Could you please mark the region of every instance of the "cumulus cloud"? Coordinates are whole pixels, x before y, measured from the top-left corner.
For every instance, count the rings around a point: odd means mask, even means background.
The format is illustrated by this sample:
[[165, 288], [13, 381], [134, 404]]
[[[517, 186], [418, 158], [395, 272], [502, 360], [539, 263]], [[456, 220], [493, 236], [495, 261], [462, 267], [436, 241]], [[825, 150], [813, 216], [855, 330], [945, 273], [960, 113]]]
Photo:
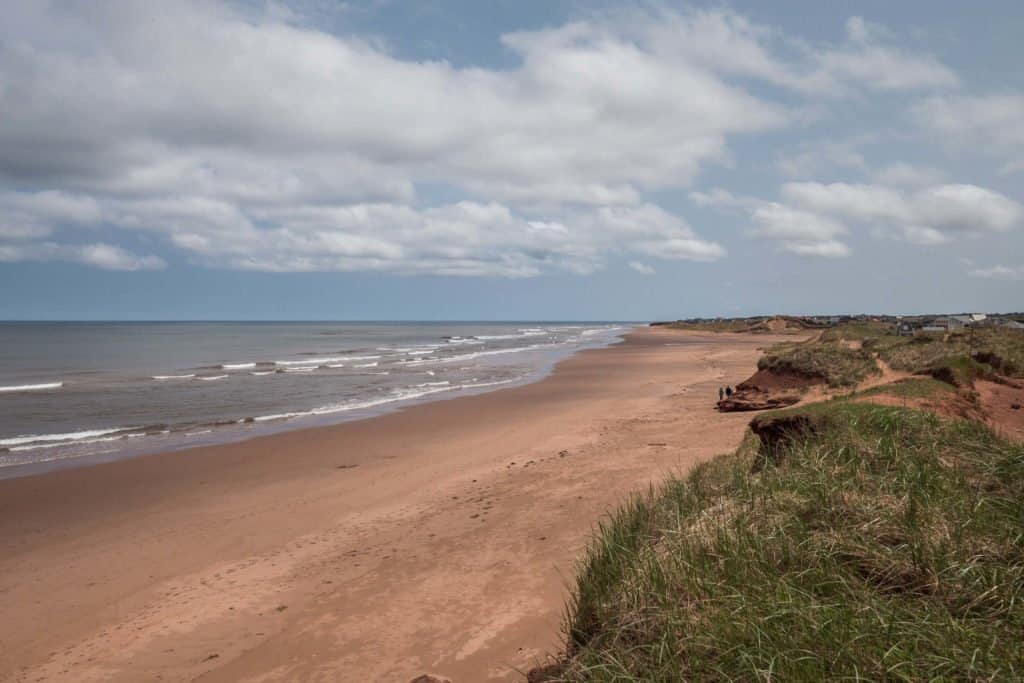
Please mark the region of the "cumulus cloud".
[[757, 79], [804, 94], [839, 96], [865, 90], [885, 90], [890, 91], [955, 88], [960, 84], [957, 75], [932, 55], [916, 53], [896, 46], [889, 32], [858, 17], [851, 17], [846, 24], [846, 40], [838, 44], [811, 44], [783, 33], [775, 28], [754, 23], [742, 15], [728, 10], [714, 9], [685, 12], [661, 11], [654, 22], [646, 12], [627, 11], [616, 13], [615, 20], [620, 29], [655, 45], [659, 51], [721, 73]]
[[751, 215], [756, 226], [751, 232], [754, 236], [778, 241], [782, 249], [799, 255], [832, 258], [840, 258], [848, 256], [850, 252], [848, 246], [835, 238], [846, 233], [845, 225], [828, 218], [777, 203], [771, 202], [757, 207]]
[[[587, 274], [601, 268], [608, 254], [642, 254], [670, 260], [713, 261], [726, 255], [722, 245], [699, 238], [684, 220], [652, 204], [624, 207], [583, 208], [560, 212], [558, 220], [538, 220], [501, 204], [464, 201], [423, 209], [392, 203], [370, 203], [347, 205], [273, 205], [242, 211], [230, 203], [200, 198], [192, 200], [135, 198], [100, 201], [95, 216], [84, 217], [78, 227], [95, 228], [100, 224], [161, 235], [195, 262], [211, 266], [264, 271], [374, 271], [410, 274], [529, 277], [551, 269]], [[22, 255], [18, 260], [72, 259], [112, 269], [141, 269], [162, 266], [156, 262], [106, 250], [76, 251], [74, 258], [49, 246], [37, 251], [25, 245], [9, 253]], [[15, 193], [4, 198], [13, 205], [30, 199]]]
[[[0, 10], [0, 179], [9, 190], [0, 194], [0, 244], [7, 260], [65, 260], [122, 270], [164, 267], [164, 261], [103, 243], [81, 248], [79, 230], [134, 230], [209, 266], [276, 271], [338, 270], [526, 277], [550, 270], [593, 273], [614, 253], [669, 260], [711, 261], [725, 257], [725, 247], [649, 201], [653, 192], [689, 187], [707, 165], [729, 162], [732, 139], [786, 127], [800, 116], [791, 106], [792, 95], [834, 97], [875, 90], [918, 90], [956, 87], [956, 76], [932, 56], [899, 49], [882, 29], [854, 18], [842, 43], [811, 45], [725, 9], [686, 11], [652, 9], [592, 14], [561, 26], [506, 34], [500, 39], [512, 62], [503, 69], [399, 58], [373, 40], [319, 31], [282, 5], [266, 11], [215, 2], [172, 0], [157, 4], [115, 0], [97, 4], [12, 3]], [[781, 240], [784, 249], [809, 255], [844, 256], [845, 245], [831, 238], [786, 237], [785, 218], [766, 209], [757, 221], [759, 236]], [[949, 215], [972, 198], [935, 197], [933, 203]], [[861, 165], [854, 154], [834, 162]]]
[[648, 265], [641, 262], [635, 261], [630, 261], [628, 265], [632, 269], [637, 272], [644, 275], [652, 275], [656, 273], [656, 270], [652, 267]]
[[813, 212], [881, 226], [891, 226], [904, 230], [910, 228], [910, 234], [931, 234], [933, 242], [935, 236], [971, 233], [1003, 232], [1018, 224], [1024, 216], [1024, 208], [1017, 202], [995, 191], [969, 184], [946, 184], [910, 192], [878, 185], [837, 183], [829, 184], [807, 182], [783, 184], [781, 191], [782, 198]]
[[123, 271], [157, 270], [165, 268], [167, 264], [163, 259], [155, 256], [138, 256], [120, 247], [101, 243], [82, 245], [72, 245], [45, 242], [26, 244], [0, 244], [0, 262], [49, 261], [64, 261], [73, 262], [106, 270]]
[[1024, 205], [990, 189], [965, 184], [949, 184], [913, 189], [867, 184], [788, 182], [781, 185], [778, 202], [734, 195], [720, 188], [690, 194], [691, 200], [699, 206], [719, 208], [748, 214], [753, 227], [748, 231], [753, 237], [778, 241], [781, 249], [802, 255], [835, 258], [849, 256], [850, 248], [838, 238], [849, 232], [849, 226], [856, 224], [873, 228], [877, 234], [923, 245], [943, 244], [961, 236], [1006, 232], [1024, 222]]
[[969, 96], [934, 96], [921, 101], [913, 110], [916, 121], [948, 144], [965, 146], [972, 150], [980, 150], [1004, 161], [1003, 172], [1012, 172], [1024, 170], [1024, 105], [1024, 94], [1010, 92], [996, 94]]

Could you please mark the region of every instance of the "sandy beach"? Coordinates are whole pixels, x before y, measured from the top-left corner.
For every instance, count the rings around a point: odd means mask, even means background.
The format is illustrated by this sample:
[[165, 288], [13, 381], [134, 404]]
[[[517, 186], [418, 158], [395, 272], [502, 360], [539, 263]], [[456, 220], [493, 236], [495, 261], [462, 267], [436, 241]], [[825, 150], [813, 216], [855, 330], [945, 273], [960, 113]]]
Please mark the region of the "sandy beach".
[[0, 681], [263, 681], [296, 680], [405, 682], [422, 673], [437, 673], [458, 682], [523, 680], [525, 671], [560, 646], [559, 627], [574, 563], [597, 521], [629, 493], [737, 445], [750, 415], [716, 413], [717, 387], [741, 381], [752, 373], [761, 348], [779, 339], [770, 335], [705, 334], [642, 328], [629, 334], [623, 344], [580, 353], [560, 363], [549, 377], [526, 386], [415, 406], [394, 414], [335, 426], [295, 431], [246, 441], [0, 481]]

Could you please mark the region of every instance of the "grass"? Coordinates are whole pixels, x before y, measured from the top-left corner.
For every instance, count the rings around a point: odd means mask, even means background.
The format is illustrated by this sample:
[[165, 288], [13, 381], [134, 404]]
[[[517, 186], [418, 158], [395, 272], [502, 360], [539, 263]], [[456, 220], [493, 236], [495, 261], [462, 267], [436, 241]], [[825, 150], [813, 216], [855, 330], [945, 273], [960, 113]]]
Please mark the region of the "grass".
[[898, 398], [915, 399], [926, 399], [956, 392], [955, 388], [948, 383], [928, 377], [914, 378], [870, 388], [856, 393], [853, 397], [867, 397], [877, 395], [890, 395]]
[[925, 412], [832, 400], [809, 408], [789, 409], [760, 418], [803, 420], [803, 432], [777, 444], [765, 469], [754, 466], [764, 455], [752, 434], [735, 453], [712, 460], [630, 502], [601, 526], [581, 565], [567, 619], [569, 658], [556, 681], [805, 680], [1008, 680], [1024, 675], [1024, 448], [1003, 440], [977, 423], [943, 420]]
[[825, 330], [820, 337], [822, 341], [862, 341], [866, 339], [876, 339], [888, 336], [900, 339], [893, 334], [893, 324], [889, 323], [866, 321], [855, 321], [838, 325]]
[[781, 344], [768, 350], [758, 361], [758, 369], [822, 379], [831, 387], [841, 387], [854, 386], [869, 376], [880, 372], [871, 354], [863, 350], [849, 348], [837, 342], [816, 342], [793, 344]]
[[712, 332], [748, 332], [752, 326], [756, 324], [754, 321], [741, 319], [723, 319], [714, 321], [694, 322], [678, 321], [671, 323], [666, 326], [671, 329]]
[[949, 334], [945, 339], [931, 337], [918, 337], [907, 343], [881, 346], [877, 349], [879, 356], [895, 369], [917, 372], [927, 372], [949, 358], [973, 354], [973, 358], [990, 366], [998, 373], [1013, 377], [1024, 377], [1024, 335], [1017, 332], [995, 328], [977, 328], [973, 334], [968, 330]]
[[965, 355], [944, 358], [934, 364], [930, 369], [932, 377], [958, 388], [973, 388], [975, 379], [983, 379], [990, 378], [995, 374], [993, 368], [987, 364], [975, 360]]

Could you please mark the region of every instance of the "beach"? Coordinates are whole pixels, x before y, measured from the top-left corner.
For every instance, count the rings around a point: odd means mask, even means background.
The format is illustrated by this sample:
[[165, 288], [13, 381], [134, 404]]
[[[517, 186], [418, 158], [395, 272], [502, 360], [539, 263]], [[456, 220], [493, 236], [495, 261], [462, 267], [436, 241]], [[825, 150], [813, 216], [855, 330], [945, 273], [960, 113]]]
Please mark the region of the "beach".
[[760, 349], [780, 339], [772, 335], [708, 334], [638, 327], [618, 345], [576, 353], [541, 381], [508, 389], [419, 405], [370, 419], [0, 481], [0, 598], [0, 680], [231, 681], [319, 680], [406, 681], [426, 672], [461, 681], [518, 680], [562, 643], [559, 630], [575, 562], [596, 524], [630, 493], [737, 445], [750, 416], [715, 412], [718, 386], [738, 383], [753, 373]]

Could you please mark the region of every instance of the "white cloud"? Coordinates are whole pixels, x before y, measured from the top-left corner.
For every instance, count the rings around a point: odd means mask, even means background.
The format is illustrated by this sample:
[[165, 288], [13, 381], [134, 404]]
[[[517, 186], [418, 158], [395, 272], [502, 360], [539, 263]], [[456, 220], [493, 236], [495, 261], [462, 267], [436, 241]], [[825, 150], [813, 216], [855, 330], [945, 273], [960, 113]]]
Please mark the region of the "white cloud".
[[911, 90], [952, 88], [960, 85], [957, 75], [932, 55], [915, 53], [892, 44], [894, 36], [880, 27], [853, 16], [846, 22], [847, 40], [840, 44], [812, 44], [786, 35], [776, 28], [754, 24], [743, 16], [729, 10], [713, 9], [680, 13], [663, 9], [652, 22], [649, 13], [630, 10], [614, 14], [616, 23], [624, 32], [650, 42], [661, 52], [724, 74], [754, 78], [805, 94], [822, 95], [846, 95], [859, 90]]
[[101, 243], [82, 245], [72, 245], [44, 242], [27, 244], [0, 244], [0, 262], [49, 261], [63, 261], [74, 262], [106, 270], [123, 271], [158, 270], [166, 267], [167, 263], [157, 256], [139, 256], [119, 247]]
[[1017, 202], [997, 192], [973, 185], [961, 184], [940, 185], [910, 192], [877, 185], [836, 183], [828, 184], [807, 182], [783, 184], [781, 194], [788, 202], [813, 212], [881, 226], [895, 227], [920, 241], [931, 243], [942, 241], [939, 236], [949, 237], [954, 234], [975, 234], [1006, 231], [1018, 224], [1024, 216], [1024, 208]]
[[[666, 260], [714, 261], [726, 255], [722, 245], [699, 238], [682, 219], [652, 204], [559, 211], [556, 220], [532, 217], [500, 204], [463, 201], [425, 209], [390, 203], [331, 205], [266, 206], [244, 213], [230, 203], [201, 199], [183, 200], [155, 199], [111, 199], [97, 203], [97, 216], [82, 217], [81, 229], [95, 229], [100, 224], [161, 236], [196, 262], [210, 266], [269, 271], [376, 271], [409, 274], [527, 277], [549, 270], [589, 273], [602, 268], [606, 257], [615, 254], [640, 254]], [[110, 269], [145, 269], [163, 266], [150, 257], [139, 258], [110, 246], [64, 253], [53, 245], [28, 242], [8, 250], [8, 260], [74, 260]], [[0, 213], [7, 204], [25, 204], [33, 199], [10, 193], [0, 200]]]
[[821, 51], [818, 55], [819, 69], [836, 81], [849, 80], [874, 90], [899, 90], [958, 87], [960, 81], [956, 74], [932, 56], [915, 54], [903, 49], [881, 43], [888, 35], [878, 27], [867, 23], [856, 16], [847, 21], [848, 45], [843, 49]]
[[114, 270], [129, 271], [162, 269], [166, 267], [166, 263], [157, 256], [138, 256], [120, 247], [100, 243], [82, 246], [78, 251], [77, 260], [82, 263], [107, 270]]
[[987, 268], [969, 269], [968, 274], [972, 277], [989, 279], [1012, 280], [1024, 280], [1024, 265], [1014, 267], [1012, 266], [997, 265]]
[[636, 261], [630, 261], [628, 265], [632, 269], [641, 274], [646, 275], [652, 275], [656, 273], [656, 270], [652, 267], [643, 263]]
[[1024, 104], [1024, 94], [1009, 92], [1005, 93], [975, 96], [936, 96], [923, 100], [913, 110], [917, 122], [931, 131], [943, 143], [985, 153], [1004, 160], [1003, 172], [1012, 172], [1024, 170]]
[[902, 228], [902, 237], [907, 241], [915, 244], [928, 245], [932, 245], [941, 244], [949, 241], [949, 237], [945, 234], [937, 229], [926, 226], [914, 225], [907, 225]]
[[[267, 190], [284, 198], [304, 191], [356, 201], [409, 192], [401, 180], [415, 177], [459, 183], [495, 199], [602, 203], [637, 200], [637, 189], [687, 185], [703, 163], [724, 158], [726, 135], [784, 125], [785, 109], [731, 86], [706, 69], [658, 51], [656, 46], [618, 34], [612, 27], [589, 20], [555, 29], [507, 34], [502, 40], [522, 61], [514, 70], [459, 69], [447, 63], [403, 61], [363, 42], [272, 21], [254, 23], [216, 6], [172, 1], [159, 10], [127, 2], [45, 15], [54, 30], [76, 31], [83, 44], [65, 52], [32, 44], [2, 52], [0, 66], [10, 86], [0, 91], [6, 115], [0, 125], [0, 171], [19, 178], [33, 177], [119, 191], [150, 187], [194, 191], [197, 184], [213, 183], [217, 192], [244, 198]], [[352, 188], [352, 182], [381, 175], [381, 184]]]
[[828, 218], [777, 203], [765, 203], [753, 210], [752, 219], [756, 226], [750, 233], [756, 237], [771, 239], [779, 241], [782, 249], [799, 255], [838, 258], [848, 256], [850, 251], [846, 245], [835, 238], [846, 233], [845, 225]]
[[[711, 261], [725, 257], [725, 247], [649, 201], [652, 192], [689, 187], [705, 167], [730, 161], [732, 139], [788, 126], [801, 117], [792, 96], [832, 97], [875, 90], [939, 89], [956, 86], [956, 76], [932, 56], [900, 49], [883, 29], [852, 18], [841, 44], [809, 44], [725, 9], [677, 12], [661, 8], [593, 14], [564, 26], [505, 34], [500, 41], [513, 58], [506, 68], [484, 68], [399, 58], [376, 41], [329, 34], [303, 23], [306, 13], [275, 4], [247, 10], [220, 3], [171, 0], [159, 4], [113, 0], [97, 4], [12, 3], [1, 11], [0, 51], [0, 182], [19, 191], [0, 192], [0, 246], [8, 258], [72, 260], [108, 269], [158, 268], [165, 262], [108, 245], [70, 246], [86, 240], [73, 231], [137, 231], [210, 266], [279, 271], [335, 270], [524, 277], [551, 270], [593, 273], [613, 254], [672, 260]], [[835, 237], [808, 236], [835, 222], [817, 215], [798, 237], [796, 218], [787, 224], [779, 209], [757, 217], [758, 232], [796, 253], [835, 257], [849, 250]], [[990, 199], [948, 186], [927, 205], [946, 218]], [[834, 146], [824, 154], [830, 163], [863, 167], [858, 151]], [[732, 196], [694, 194], [694, 202], [720, 206]], [[921, 229], [944, 229], [922, 208]], [[735, 200], [741, 209], [760, 211], [760, 204]]]
[[849, 224], [861, 224], [872, 228], [876, 235], [891, 237], [922, 245], [942, 244], [964, 235], [978, 235], [1005, 232], [1024, 222], [1024, 206], [998, 192], [973, 185], [948, 184], [909, 190], [872, 184], [789, 182], [780, 186], [780, 202], [770, 202], [751, 197], [738, 197], [720, 188], [705, 192], [692, 192], [689, 197], [699, 206], [741, 210], [749, 214], [753, 227], [749, 232], [750, 236], [777, 241], [783, 250], [807, 256], [844, 257], [850, 254], [850, 248], [838, 238], [849, 232]]

